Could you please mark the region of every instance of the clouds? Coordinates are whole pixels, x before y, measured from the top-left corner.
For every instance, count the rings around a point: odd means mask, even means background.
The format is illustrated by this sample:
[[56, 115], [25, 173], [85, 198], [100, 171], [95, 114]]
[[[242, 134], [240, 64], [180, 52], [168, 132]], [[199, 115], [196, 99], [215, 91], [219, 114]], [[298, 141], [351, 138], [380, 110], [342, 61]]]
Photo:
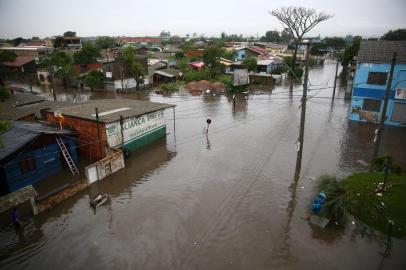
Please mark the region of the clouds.
[[[58, 0], [35, 0], [31, 1], [15, 0], [0, 0], [0, 37], [5, 38], [41, 36], [42, 37], [60, 34], [68, 30], [76, 31], [80, 36], [109, 35], [127, 35], [131, 36], [142, 35], [158, 35], [162, 29], [167, 29], [173, 34], [184, 35], [194, 33], [219, 36], [221, 32], [234, 33], [241, 33], [245, 35], [263, 35], [267, 30], [282, 29], [280, 23], [266, 12], [280, 6], [280, 1], [258, 0], [245, 1], [237, 0], [175, 0], [171, 1], [163, 0], [146, 1], [132, 0], [72, 0], [68, 1]], [[383, 1], [371, 0], [343, 0], [339, 1], [327, 0], [304, 0], [300, 1], [284, 0], [283, 6], [296, 5], [315, 8], [336, 15], [331, 20], [324, 22], [315, 28], [310, 35], [332, 35], [359, 34], [367, 36], [378, 36], [391, 29], [406, 27], [406, 20], [403, 14], [406, 9], [406, 1], [400, 0]]]

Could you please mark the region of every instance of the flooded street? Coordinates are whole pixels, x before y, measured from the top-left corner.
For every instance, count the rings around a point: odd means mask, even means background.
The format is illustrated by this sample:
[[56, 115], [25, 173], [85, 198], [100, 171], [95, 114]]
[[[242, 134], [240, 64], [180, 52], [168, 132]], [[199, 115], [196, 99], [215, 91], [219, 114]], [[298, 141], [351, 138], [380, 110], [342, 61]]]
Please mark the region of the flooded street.
[[[0, 269], [247, 269], [406, 269], [406, 241], [393, 239], [391, 255], [382, 261], [382, 255], [386, 246], [386, 236], [367, 229], [356, 221], [343, 231], [333, 228], [323, 230], [310, 226], [304, 217], [309, 210], [315, 178], [323, 174], [333, 174], [343, 178], [350, 173], [366, 170], [357, 161], [371, 159], [373, 150], [374, 125], [348, 122], [349, 101], [344, 100], [344, 89], [340, 88], [335, 102], [331, 101], [335, 62], [327, 61], [324, 66], [310, 70], [310, 89], [307, 109], [302, 170], [299, 178], [294, 178], [296, 150], [300, 118], [301, 85], [297, 85], [291, 94], [288, 85], [277, 86], [272, 90], [251, 91], [250, 96], [239, 95], [234, 109], [231, 97], [223, 95], [202, 97], [179, 93], [163, 96], [147, 91], [118, 95], [114, 93], [100, 93], [58, 94], [58, 100], [81, 101], [99, 98], [131, 98], [176, 104], [176, 131], [174, 132], [172, 110], [166, 112], [168, 136], [133, 153], [126, 161], [126, 168], [70, 198], [48, 212], [43, 213], [29, 221], [22, 234], [17, 235], [11, 225], [0, 230]], [[386, 127], [382, 144], [383, 153], [392, 155], [399, 163], [406, 164], [406, 129]], [[89, 198], [100, 192], [110, 193], [111, 202], [94, 212], [89, 206]], [[207, 137], [203, 132], [208, 117], [212, 120]]]

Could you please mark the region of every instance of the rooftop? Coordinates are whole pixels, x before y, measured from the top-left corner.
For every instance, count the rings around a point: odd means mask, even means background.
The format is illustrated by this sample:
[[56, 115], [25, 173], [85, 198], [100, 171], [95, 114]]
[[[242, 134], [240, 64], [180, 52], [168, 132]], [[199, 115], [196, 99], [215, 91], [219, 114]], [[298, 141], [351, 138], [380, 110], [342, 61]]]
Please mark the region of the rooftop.
[[58, 128], [49, 126], [43, 123], [35, 122], [15, 121], [8, 130], [1, 134], [2, 141], [5, 147], [0, 148], [0, 160], [3, 160], [8, 157], [12, 155], [18, 151], [25, 146], [32, 143], [32, 141], [36, 139], [43, 134], [71, 135], [75, 134], [73, 131], [65, 129], [61, 130]]
[[15, 60], [12, 62], [5, 62], [4, 65], [14, 67], [19, 67], [31, 62], [35, 60], [35, 57], [29, 56], [17, 56]]
[[[98, 100], [93, 100], [89, 102], [65, 106], [59, 109], [64, 116], [70, 116], [89, 120], [96, 121], [95, 108], [98, 108], [99, 117], [99, 121], [103, 123], [108, 123], [118, 121], [120, 120], [120, 115], [122, 115], [124, 119], [127, 118], [134, 117], [164, 109], [176, 106], [175, 105], [129, 99], [102, 99]], [[54, 111], [57, 109], [49, 110], [50, 111]]]
[[42, 110], [46, 109], [57, 108], [68, 105], [68, 103], [60, 102], [56, 102], [48, 100], [40, 96], [25, 92], [15, 92], [15, 94], [10, 97], [3, 102], [0, 102], [1, 109], [0, 114], [0, 120], [18, 120], [26, 116], [33, 114], [38, 114]]
[[390, 63], [392, 58], [393, 52], [397, 52], [396, 63], [400, 64], [406, 64], [406, 41], [388, 41], [378, 40], [380, 41], [372, 40], [362, 40], [360, 46], [358, 57], [358, 63]]

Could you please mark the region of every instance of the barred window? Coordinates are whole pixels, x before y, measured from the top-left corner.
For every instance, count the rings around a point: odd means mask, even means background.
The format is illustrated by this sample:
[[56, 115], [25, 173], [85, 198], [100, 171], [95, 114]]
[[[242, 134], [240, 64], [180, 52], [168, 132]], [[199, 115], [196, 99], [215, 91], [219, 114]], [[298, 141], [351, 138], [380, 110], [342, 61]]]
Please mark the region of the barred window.
[[380, 112], [381, 104], [381, 100], [369, 99], [364, 99], [363, 103], [362, 110], [366, 111], [379, 112]]
[[368, 75], [367, 83], [370, 84], [380, 85], [384, 85], [386, 84], [387, 76], [387, 72], [369, 72]]

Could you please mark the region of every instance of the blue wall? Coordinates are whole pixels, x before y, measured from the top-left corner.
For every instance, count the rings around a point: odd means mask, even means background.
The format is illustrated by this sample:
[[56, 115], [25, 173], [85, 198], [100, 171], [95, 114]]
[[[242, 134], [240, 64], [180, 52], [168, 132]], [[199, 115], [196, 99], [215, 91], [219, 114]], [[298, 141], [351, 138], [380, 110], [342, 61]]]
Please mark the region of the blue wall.
[[[369, 99], [382, 100], [379, 112], [365, 112], [370, 116], [374, 118], [378, 123], [383, 107], [383, 102], [387, 85], [376, 85], [367, 83], [368, 75], [369, 72], [387, 72], [389, 79], [390, 64], [367, 64], [363, 63], [357, 65], [352, 96], [352, 100], [349, 115], [350, 120], [359, 121], [367, 121], [357, 113], [352, 112], [356, 108], [362, 108], [365, 98]], [[406, 124], [394, 121], [391, 121], [391, 117], [393, 110], [394, 103], [406, 103], [404, 100], [394, 99], [395, 91], [398, 88], [406, 89], [406, 64], [399, 64], [395, 66], [392, 84], [392, 89], [388, 105], [385, 123], [386, 124], [398, 126], [406, 126]]]
[[245, 51], [247, 50], [243, 49], [239, 49], [241, 50], [236, 50], [234, 55], [234, 59], [239, 60], [244, 60], [245, 58]]
[[[6, 179], [11, 193], [25, 186], [35, 183], [48, 177], [62, 170], [62, 165], [61, 160], [65, 163], [64, 157], [59, 155], [60, 151], [59, 146], [56, 144], [50, 144], [43, 147], [29, 152], [25, 152], [11, 160], [5, 168]], [[20, 170], [20, 166], [19, 162], [22, 160], [30, 157], [34, 157], [36, 166], [35, 170], [22, 174]], [[75, 140], [68, 138], [63, 138], [64, 142], [68, 149], [69, 147], [70, 149], [71, 156], [77, 165], [78, 157]]]

